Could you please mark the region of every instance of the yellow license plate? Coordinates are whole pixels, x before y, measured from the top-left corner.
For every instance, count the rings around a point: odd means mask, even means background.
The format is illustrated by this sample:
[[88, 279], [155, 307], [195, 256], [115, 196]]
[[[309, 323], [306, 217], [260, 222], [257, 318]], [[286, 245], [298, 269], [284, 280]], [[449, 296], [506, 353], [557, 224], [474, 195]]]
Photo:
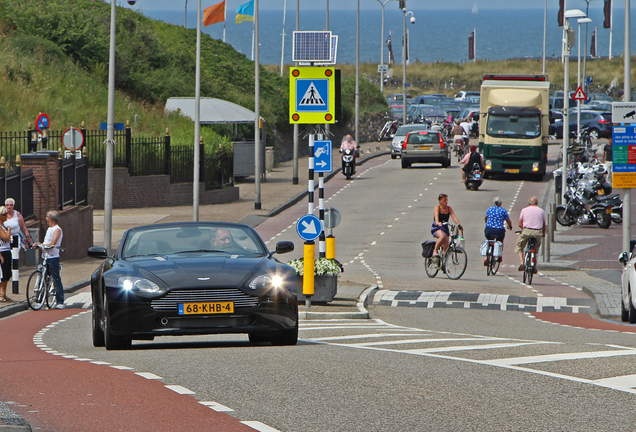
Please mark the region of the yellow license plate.
[[519, 169], [506, 169], [505, 172], [508, 173], [519, 173]]
[[605, 193], [604, 189], [599, 189], [598, 191], [598, 195], [604, 195]]
[[430, 146], [418, 146], [418, 150], [431, 150], [432, 147]]
[[209, 302], [187, 303], [179, 303], [179, 315], [198, 314], [211, 314], [234, 313], [234, 306], [233, 302], [229, 301], [230, 302]]

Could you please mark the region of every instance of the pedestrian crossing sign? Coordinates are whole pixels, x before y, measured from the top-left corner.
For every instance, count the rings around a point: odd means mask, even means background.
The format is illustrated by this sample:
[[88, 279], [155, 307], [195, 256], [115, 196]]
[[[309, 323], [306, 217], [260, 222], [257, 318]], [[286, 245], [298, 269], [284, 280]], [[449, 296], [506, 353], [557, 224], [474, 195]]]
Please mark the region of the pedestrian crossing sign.
[[335, 86], [335, 69], [331, 67], [290, 67], [290, 124], [334, 124], [336, 119], [335, 110]]

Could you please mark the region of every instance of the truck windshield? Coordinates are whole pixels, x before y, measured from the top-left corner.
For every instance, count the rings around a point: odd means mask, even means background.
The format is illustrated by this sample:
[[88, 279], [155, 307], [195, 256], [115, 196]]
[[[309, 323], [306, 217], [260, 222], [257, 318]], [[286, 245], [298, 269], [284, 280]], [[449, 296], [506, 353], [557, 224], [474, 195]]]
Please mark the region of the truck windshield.
[[541, 120], [540, 115], [522, 116], [499, 115], [495, 114], [489, 114], [487, 126], [487, 135], [495, 137], [518, 138], [538, 138], [541, 134]]

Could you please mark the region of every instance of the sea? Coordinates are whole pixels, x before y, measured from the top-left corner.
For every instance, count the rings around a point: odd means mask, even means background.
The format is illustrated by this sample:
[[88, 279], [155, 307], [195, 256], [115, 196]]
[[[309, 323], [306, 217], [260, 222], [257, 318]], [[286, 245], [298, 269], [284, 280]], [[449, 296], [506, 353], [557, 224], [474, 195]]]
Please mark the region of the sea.
[[[436, 10], [412, 9], [415, 24], [410, 23], [410, 13], [406, 25], [409, 32], [410, 62], [447, 62], [460, 63], [468, 61], [469, 35], [475, 31], [475, 57], [479, 60], [502, 60], [516, 58], [542, 58], [544, 34], [544, 9], [485, 9], [476, 11], [453, 9]], [[404, 14], [391, 1], [385, 8], [384, 36], [382, 36], [382, 9], [378, 3], [378, 10], [364, 9], [360, 11], [360, 41], [359, 62], [380, 64], [383, 51], [385, 65], [390, 61], [386, 40], [390, 34], [395, 63], [402, 63], [402, 37], [404, 29]], [[272, 65], [292, 65], [292, 35], [296, 28], [296, 8], [288, 8], [286, 14], [281, 10], [261, 10], [259, 14], [259, 63]], [[356, 64], [356, 10], [330, 10], [328, 29], [338, 36], [337, 64]], [[249, 59], [253, 59], [253, 22], [235, 23], [235, 11], [228, 11], [225, 26], [225, 41]], [[590, 53], [592, 32], [596, 30], [596, 56], [607, 58], [610, 52], [610, 29], [603, 28], [603, 8], [593, 8], [588, 13], [592, 20], [587, 29], [587, 52]], [[546, 16], [546, 58], [561, 59], [562, 27], [557, 26], [558, 9], [548, 9]], [[188, 10], [187, 20], [184, 11], [145, 11], [147, 17], [190, 28], [196, 28], [196, 11]], [[299, 31], [319, 31], [327, 29], [327, 10], [300, 10], [299, 17]], [[612, 58], [623, 55], [624, 49], [624, 10], [615, 8], [611, 52]], [[202, 27], [202, 32], [223, 41], [224, 22]], [[581, 57], [585, 51], [585, 24], [581, 24]], [[632, 35], [630, 42], [631, 51], [636, 50], [636, 38]], [[571, 19], [570, 24], [578, 32], [577, 19]], [[579, 53], [576, 45], [570, 55], [575, 58]]]

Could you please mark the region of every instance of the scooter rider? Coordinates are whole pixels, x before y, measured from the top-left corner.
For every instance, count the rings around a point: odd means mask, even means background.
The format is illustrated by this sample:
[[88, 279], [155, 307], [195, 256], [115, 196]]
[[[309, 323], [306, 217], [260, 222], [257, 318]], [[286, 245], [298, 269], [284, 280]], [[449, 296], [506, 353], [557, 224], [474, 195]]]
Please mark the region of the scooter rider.
[[340, 152], [342, 153], [347, 149], [351, 150], [354, 156], [353, 163], [353, 170], [355, 173], [356, 163], [356, 159], [359, 155], [358, 150], [358, 148], [355, 142], [350, 134], [347, 134], [343, 139], [343, 140], [340, 147]]
[[460, 162], [463, 165], [462, 170], [462, 183], [466, 182], [467, 173], [471, 171], [476, 162], [479, 166], [481, 171], [483, 172], [484, 168], [483, 156], [475, 150], [477, 150], [476, 145], [471, 145], [469, 149], [470, 149], [470, 153], [466, 154]]

